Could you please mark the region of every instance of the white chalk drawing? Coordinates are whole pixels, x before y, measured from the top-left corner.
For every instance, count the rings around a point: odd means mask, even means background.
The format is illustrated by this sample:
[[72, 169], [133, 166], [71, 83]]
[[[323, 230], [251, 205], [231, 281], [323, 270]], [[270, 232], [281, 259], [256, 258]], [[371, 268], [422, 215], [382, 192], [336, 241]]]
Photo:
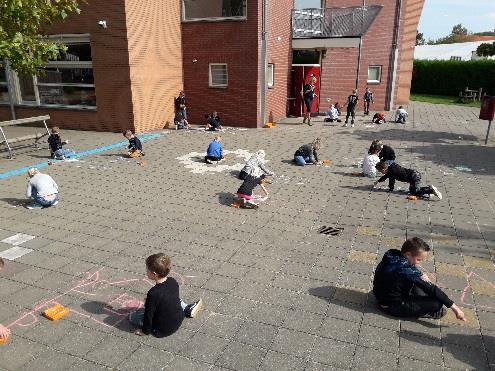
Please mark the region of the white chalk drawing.
[[[176, 158], [177, 160], [193, 173], [199, 174], [210, 173], [217, 173], [227, 171], [233, 171], [235, 170], [240, 171], [243, 167], [246, 161], [254, 154], [244, 149], [238, 149], [234, 151], [224, 150], [223, 152], [227, 159], [215, 164], [206, 164], [204, 160], [206, 153], [192, 152]], [[234, 163], [235, 159], [242, 162]]]

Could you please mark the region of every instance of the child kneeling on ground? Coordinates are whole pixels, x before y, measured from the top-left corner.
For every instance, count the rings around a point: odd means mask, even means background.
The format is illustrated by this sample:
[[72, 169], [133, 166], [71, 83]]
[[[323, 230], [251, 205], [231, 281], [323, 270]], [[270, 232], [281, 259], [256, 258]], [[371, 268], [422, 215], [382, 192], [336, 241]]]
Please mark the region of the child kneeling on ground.
[[151, 280], [155, 281], [155, 286], [150, 289], [147, 294], [144, 308], [129, 313], [129, 321], [134, 325], [140, 328], [135, 331], [135, 335], [152, 335], [159, 338], [169, 336], [176, 332], [182, 324], [184, 317], [193, 318], [197, 317], [202, 309], [203, 304], [201, 299], [192, 304], [188, 305], [180, 299], [179, 292], [179, 283], [173, 278], [168, 276], [171, 270], [171, 259], [163, 253], [158, 253], [150, 256], [146, 259], [146, 265], [147, 277]]
[[411, 196], [423, 197], [427, 195], [433, 194], [441, 200], [442, 196], [441, 192], [433, 185], [422, 187], [420, 187], [421, 175], [417, 170], [404, 168], [396, 163], [392, 163], [391, 165], [387, 165], [383, 162], [379, 162], [376, 166], [376, 169], [384, 175], [381, 178], [374, 182], [375, 187], [377, 183], [385, 181], [388, 177], [389, 181], [389, 192], [393, 192], [395, 185], [395, 180], [400, 180], [398, 181], [409, 183], [409, 192]]
[[313, 164], [318, 165], [322, 163], [318, 157], [318, 151], [321, 147], [321, 142], [320, 138], [317, 138], [311, 143], [303, 145], [294, 153], [294, 157], [293, 161], [299, 166], [304, 166], [309, 164]]
[[377, 124], [382, 124], [386, 123], [385, 116], [384, 112], [378, 112], [376, 113], [375, 113], [372, 119], [372, 123]]
[[123, 132], [124, 137], [128, 139], [129, 141], [128, 150], [128, 156], [131, 158], [135, 158], [139, 157], [144, 156], [144, 153], [142, 149], [142, 144], [138, 137], [133, 134], [131, 130], [127, 130]]
[[234, 202], [234, 204], [240, 207], [251, 208], [258, 208], [258, 204], [252, 202], [253, 196], [253, 191], [256, 186], [259, 185], [267, 198], [268, 192], [264, 185], [265, 184], [271, 184], [271, 178], [267, 177], [263, 175], [259, 177], [254, 177], [248, 174], [241, 185], [237, 191], [237, 198]]
[[464, 313], [443, 291], [431, 282], [428, 276], [417, 267], [422, 261], [426, 260], [430, 247], [422, 239], [415, 237], [405, 241], [400, 251], [396, 249], [388, 250], [384, 255], [382, 260], [376, 267], [373, 284], [373, 292], [381, 309], [392, 316], [417, 318], [422, 317], [439, 319], [447, 313], [443, 306], [452, 309], [457, 319], [465, 321]]

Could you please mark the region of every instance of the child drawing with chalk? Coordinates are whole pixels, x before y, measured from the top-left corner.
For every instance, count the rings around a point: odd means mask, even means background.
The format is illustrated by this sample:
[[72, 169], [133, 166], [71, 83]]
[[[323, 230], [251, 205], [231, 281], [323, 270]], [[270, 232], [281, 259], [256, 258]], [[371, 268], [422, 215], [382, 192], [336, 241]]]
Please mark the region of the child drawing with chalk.
[[182, 324], [184, 317], [195, 318], [198, 316], [202, 309], [203, 304], [201, 299], [189, 305], [180, 299], [179, 292], [179, 283], [173, 278], [168, 276], [171, 270], [171, 258], [162, 253], [158, 253], [149, 256], [145, 261], [146, 267], [147, 277], [151, 280], [155, 282], [155, 286], [150, 289], [147, 294], [144, 308], [129, 313], [129, 321], [134, 325], [139, 327], [135, 332], [136, 335], [152, 335], [159, 338], [169, 336], [176, 332]]
[[[0, 325], [0, 340], [5, 341], [7, 340], [11, 333], [10, 329], [1, 324]], [[4, 262], [2, 258], [0, 258], [0, 271], [4, 266]]]
[[387, 250], [375, 271], [373, 286], [373, 292], [381, 309], [392, 316], [416, 318], [431, 318], [438, 319], [446, 315], [447, 311], [444, 306], [451, 309], [459, 320], [466, 321], [463, 311], [439, 288], [431, 282], [427, 274], [418, 269], [419, 264], [427, 258], [430, 248], [428, 244], [418, 237], [414, 237], [405, 241], [400, 251], [396, 249]]
[[317, 165], [321, 165], [322, 161], [319, 160], [318, 153], [321, 147], [321, 142], [320, 138], [315, 138], [312, 143], [307, 144], [303, 145], [294, 153], [294, 157], [293, 162], [295, 162], [297, 166], [303, 166], [311, 164]]
[[264, 174], [259, 177], [256, 177], [249, 175], [245, 177], [243, 182], [237, 191], [237, 197], [234, 202], [234, 206], [239, 207], [256, 209], [259, 205], [252, 200], [254, 199], [253, 192], [254, 189], [258, 184], [267, 198], [269, 194], [264, 184], [272, 184], [271, 178], [264, 175]]
[[139, 157], [144, 156], [144, 154], [141, 141], [139, 139], [131, 130], [125, 130], [123, 133], [124, 137], [128, 139], [129, 141], [128, 150], [128, 156], [131, 158], [135, 158]]

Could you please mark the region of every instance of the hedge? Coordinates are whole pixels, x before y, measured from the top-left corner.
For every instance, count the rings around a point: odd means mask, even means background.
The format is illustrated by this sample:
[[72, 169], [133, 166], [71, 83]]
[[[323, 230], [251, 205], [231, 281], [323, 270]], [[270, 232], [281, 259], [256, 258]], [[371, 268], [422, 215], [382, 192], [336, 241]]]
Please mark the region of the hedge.
[[456, 96], [467, 86], [471, 89], [476, 89], [483, 88], [483, 91], [490, 95], [495, 95], [495, 60], [457, 61], [414, 60], [411, 89], [411, 93], [452, 96]]

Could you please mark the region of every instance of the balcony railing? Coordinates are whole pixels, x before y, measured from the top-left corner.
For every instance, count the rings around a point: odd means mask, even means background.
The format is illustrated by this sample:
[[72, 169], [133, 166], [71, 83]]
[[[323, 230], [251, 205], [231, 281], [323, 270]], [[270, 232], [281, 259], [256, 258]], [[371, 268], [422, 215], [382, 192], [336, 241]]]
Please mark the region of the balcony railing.
[[364, 35], [382, 8], [379, 4], [370, 6], [341, 8], [319, 8], [292, 10], [292, 38], [320, 38], [343, 37], [358, 37]]

